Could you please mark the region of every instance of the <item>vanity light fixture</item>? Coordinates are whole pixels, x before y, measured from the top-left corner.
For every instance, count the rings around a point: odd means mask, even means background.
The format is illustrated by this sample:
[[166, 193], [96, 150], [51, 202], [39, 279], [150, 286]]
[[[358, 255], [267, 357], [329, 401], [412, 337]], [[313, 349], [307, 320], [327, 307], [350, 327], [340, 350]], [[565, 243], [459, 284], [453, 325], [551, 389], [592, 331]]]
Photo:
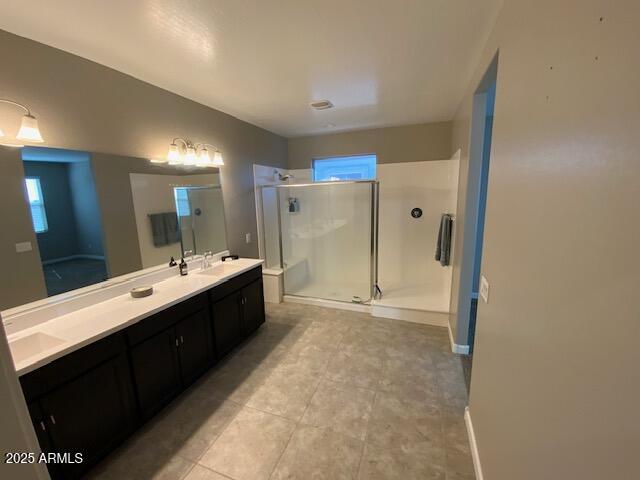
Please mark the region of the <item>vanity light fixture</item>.
[[[168, 151], [166, 162], [170, 165], [177, 165], [207, 167], [218, 167], [224, 165], [223, 157], [219, 150], [213, 145], [203, 143], [199, 144], [195, 144], [189, 140], [178, 137], [173, 139]], [[212, 159], [207, 146], [215, 148]], [[156, 159], [152, 162], [159, 163]]]
[[[16, 137], [17, 140], [33, 143], [40, 143], [44, 142], [38, 127], [37, 119], [32, 115], [30, 110], [26, 106], [8, 99], [0, 99], [0, 103], [4, 103], [16, 106], [24, 110], [25, 114], [22, 118], [21, 125]], [[4, 133], [0, 128], [0, 137], [5, 137]]]

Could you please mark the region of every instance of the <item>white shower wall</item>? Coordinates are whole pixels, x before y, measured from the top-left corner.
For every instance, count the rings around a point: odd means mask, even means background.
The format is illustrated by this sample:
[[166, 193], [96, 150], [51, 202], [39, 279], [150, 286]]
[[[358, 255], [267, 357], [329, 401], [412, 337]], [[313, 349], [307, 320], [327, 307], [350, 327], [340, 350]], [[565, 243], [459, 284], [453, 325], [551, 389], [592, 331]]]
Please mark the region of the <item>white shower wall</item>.
[[[377, 304], [394, 307], [440, 312], [449, 312], [452, 267], [442, 267], [435, 259], [436, 241], [441, 215], [445, 213], [455, 214], [457, 205], [458, 159], [402, 163], [378, 164], [377, 171], [380, 188], [379, 201], [379, 229], [378, 282], [383, 291], [383, 298]], [[416, 207], [422, 209], [423, 215], [419, 218], [413, 218], [409, 212]], [[454, 220], [454, 235], [456, 227]]]
[[[449, 160], [377, 164], [377, 179], [379, 183], [378, 272], [378, 283], [383, 291], [383, 297], [373, 303], [384, 307], [439, 312], [449, 312], [452, 268], [441, 266], [434, 258], [440, 218], [443, 213], [456, 214], [459, 159], [455, 157]], [[341, 198], [341, 190], [320, 190], [316, 193], [300, 190], [299, 197], [301, 212], [292, 215], [282, 212], [283, 228], [294, 232], [295, 242], [283, 237], [284, 250], [290, 251], [289, 267], [292, 271], [288, 274], [289, 290], [293, 287], [304, 290], [305, 286], [326, 284], [329, 291], [334, 283], [335, 290], [353, 291], [342, 287], [341, 283], [353, 285], [362, 277], [359, 273], [364, 267], [364, 257], [359, 255], [350, 260], [341, 254], [345, 250], [344, 245], [357, 245], [358, 253], [369, 252], [370, 245], [358, 244], [359, 232], [366, 229], [368, 199], [365, 194]], [[267, 259], [267, 266], [279, 266], [277, 214], [275, 192], [271, 190], [264, 195], [257, 191], [261, 256]], [[254, 169], [256, 185], [273, 184], [273, 168], [255, 165]], [[291, 183], [305, 183], [311, 180], [311, 169], [280, 171], [296, 176]], [[351, 229], [327, 224], [329, 217], [344, 221]], [[410, 211], [417, 206], [424, 212], [420, 218], [411, 218]], [[314, 224], [322, 240], [304, 230]], [[264, 207], [264, 231], [262, 227], [263, 197], [267, 203]], [[331, 233], [322, 234], [323, 227]], [[454, 237], [457, 228], [454, 220]]]

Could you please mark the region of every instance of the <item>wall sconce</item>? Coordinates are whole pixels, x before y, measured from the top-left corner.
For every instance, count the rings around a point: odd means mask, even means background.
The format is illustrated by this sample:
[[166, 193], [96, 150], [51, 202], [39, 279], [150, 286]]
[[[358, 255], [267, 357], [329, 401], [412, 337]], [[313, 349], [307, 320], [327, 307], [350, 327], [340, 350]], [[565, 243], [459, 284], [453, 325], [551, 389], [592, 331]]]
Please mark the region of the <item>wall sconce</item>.
[[[4, 103], [16, 106], [22, 109], [26, 112], [22, 119], [20, 128], [16, 136], [17, 140], [33, 143], [40, 143], [44, 142], [38, 127], [37, 119], [33, 116], [28, 108], [20, 103], [5, 99], [0, 99], [0, 103]], [[0, 128], [0, 138], [5, 136], [4, 132]]]
[[[158, 159], [150, 160], [154, 163], [167, 163], [170, 165], [178, 165], [204, 167], [218, 167], [224, 165], [222, 154], [215, 146], [204, 143], [198, 144], [194, 144], [189, 140], [178, 137], [173, 139], [171, 144], [170, 144], [166, 160], [160, 160]], [[206, 146], [214, 148], [213, 159]]]

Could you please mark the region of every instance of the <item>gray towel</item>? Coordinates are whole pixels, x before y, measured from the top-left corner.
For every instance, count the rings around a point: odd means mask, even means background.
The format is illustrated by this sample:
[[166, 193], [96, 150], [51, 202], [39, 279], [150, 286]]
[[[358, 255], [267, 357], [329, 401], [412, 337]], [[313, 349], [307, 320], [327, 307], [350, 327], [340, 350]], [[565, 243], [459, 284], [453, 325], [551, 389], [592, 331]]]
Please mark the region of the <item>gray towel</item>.
[[440, 262], [441, 266], [446, 266], [450, 264], [450, 254], [452, 234], [452, 229], [453, 219], [451, 215], [447, 214], [443, 214], [441, 218], [436, 247], [435, 260]]
[[151, 223], [152, 233], [154, 246], [159, 247], [179, 242], [181, 238], [179, 224], [176, 212], [164, 212], [166, 213], [150, 214], [148, 215]]
[[181, 233], [177, 213], [175, 212], [168, 212], [164, 214], [165, 227], [167, 234], [167, 243], [170, 244], [180, 242], [181, 238]]

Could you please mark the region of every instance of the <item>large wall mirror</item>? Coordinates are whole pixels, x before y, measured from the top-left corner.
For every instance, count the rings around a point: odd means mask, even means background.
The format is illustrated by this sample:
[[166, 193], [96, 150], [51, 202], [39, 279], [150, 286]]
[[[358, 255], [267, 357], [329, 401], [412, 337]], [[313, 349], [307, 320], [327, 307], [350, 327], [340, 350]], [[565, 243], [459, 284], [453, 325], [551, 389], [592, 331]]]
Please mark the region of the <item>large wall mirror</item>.
[[[9, 286], [0, 292], [0, 311], [29, 301], [60, 294], [98, 283], [117, 276], [168, 263], [171, 257], [178, 259], [187, 251], [197, 255], [209, 251], [216, 253], [227, 249], [224, 209], [219, 172], [214, 168], [189, 168], [154, 164], [145, 159], [97, 153], [38, 147], [25, 147], [17, 149], [2, 147], [0, 159], [7, 174], [0, 185], [3, 189], [0, 215], [3, 225], [0, 241], [16, 261], [7, 263], [27, 272], [31, 264], [30, 278], [23, 279], [20, 291], [15, 291]], [[35, 273], [34, 261], [41, 271]]]

